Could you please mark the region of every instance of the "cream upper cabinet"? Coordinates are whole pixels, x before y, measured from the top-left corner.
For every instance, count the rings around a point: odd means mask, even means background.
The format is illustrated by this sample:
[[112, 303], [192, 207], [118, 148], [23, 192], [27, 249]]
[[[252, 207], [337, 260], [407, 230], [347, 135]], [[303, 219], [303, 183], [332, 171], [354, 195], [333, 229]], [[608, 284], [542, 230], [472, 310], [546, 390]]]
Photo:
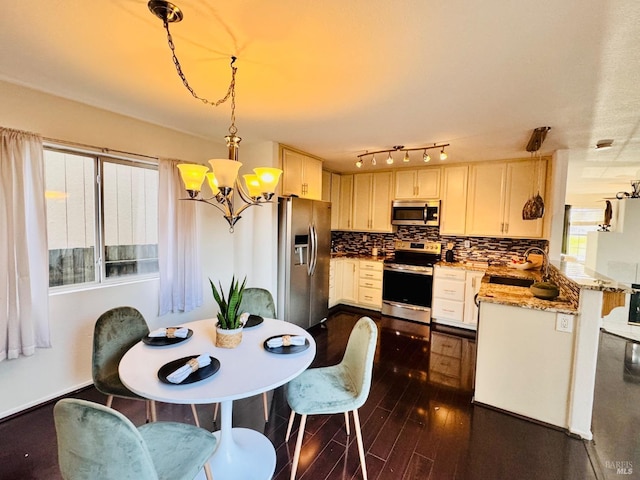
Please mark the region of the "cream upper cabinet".
[[340, 211], [341, 177], [339, 174], [331, 173], [331, 185], [330, 200], [332, 204], [331, 207], [331, 229], [336, 231], [339, 227]]
[[544, 189], [546, 174], [546, 161], [530, 160], [499, 163], [478, 164], [470, 166], [466, 233], [466, 235], [520, 237], [532, 238], [541, 237], [543, 232], [543, 219], [533, 220], [522, 220], [522, 210], [527, 200], [538, 192], [538, 185], [540, 185], [540, 194], [544, 197]]
[[282, 187], [282, 195], [295, 195], [306, 198], [320, 200], [322, 197], [322, 162], [318, 159], [281, 146], [281, 159], [283, 172]]
[[331, 173], [327, 171], [323, 170], [322, 173], [322, 190], [321, 188], [322, 193], [321, 200], [331, 202], [332, 182]]
[[440, 168], [425, 168], [414, 170], [397, 170], [395, 175], [394, 199], [433, 198], [439, 198], [440, 172]]
[[468, 173], [468, 165], [447, 167], [442, 169], [441, 201], [440, 218], [440, 235], [461, 235], [465, 234]]
[[391, 231], [390, 217], [392, 180], [393, 176], [392, 172], [382, 172], [378, 173], [357, 174], [353, 175], [352, 229], [359, 231]]
[[474, 236], [490, 235], [489, 236], [503, 235], [504, 225], [503, 219], [505, 202], [504, 190], [506, 182], [506, 163], [487, 163], [470, 166], [466, 224], [466, 234]]
[[545, 199], [546, 163], [546, 159], [528, 161], [512, 162], [507, 165], [507, 179], [505, 195], [506, 200], [504, 217], [505, 227], [505, 235], [516, 237], [537, 238], [543, 236], [543, 219], [529, 220], [522, 220], [523, 207], [528, 200], [539, 192], [542, 198]]
[[340, 230], [350, 230], [352, 227], [352, 207], [353, 185], [353, 175], [342, 175], [340, 179], [340, 189], [338, 211], [338, 217], [337, 228]]

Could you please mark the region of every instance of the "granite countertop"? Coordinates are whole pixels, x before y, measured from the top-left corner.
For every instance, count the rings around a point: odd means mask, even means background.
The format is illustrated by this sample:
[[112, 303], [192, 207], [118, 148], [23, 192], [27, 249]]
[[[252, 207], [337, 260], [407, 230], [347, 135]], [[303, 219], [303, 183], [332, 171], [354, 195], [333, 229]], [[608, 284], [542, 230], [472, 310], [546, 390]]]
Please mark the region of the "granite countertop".
[[487, 269], [486, 275], [483, 277], [478, 297], [478, 301], [503, 304], [523, 308], [548, 311], [577, 315], [577, 310], [567, 297], [564, 296], [561, 288], [560, 296], [553, 300], [546, 300], [540, 299], [534, 296], [528, 287], [523, 287], [499, 284], [489, 283], [489, 276], [494, 275], [504, 276], [518, 278], [527, 278], [536, 281], [541, 281], [542, 275], [539, 270], [520, 270], [504, 266], [492, 266]]
[[583, 289], [598, 290], [606, 292], [615, 292], [629, 294], [635, 293], [638, 289], [632, 288], [631, 285], [616, 281], [587, 268], [582, 264], [575, 262], [560, 261], [562, 262], [551, 261], [552, 265], [558, 269], [560, 273], [578, 285], [579, 288]]

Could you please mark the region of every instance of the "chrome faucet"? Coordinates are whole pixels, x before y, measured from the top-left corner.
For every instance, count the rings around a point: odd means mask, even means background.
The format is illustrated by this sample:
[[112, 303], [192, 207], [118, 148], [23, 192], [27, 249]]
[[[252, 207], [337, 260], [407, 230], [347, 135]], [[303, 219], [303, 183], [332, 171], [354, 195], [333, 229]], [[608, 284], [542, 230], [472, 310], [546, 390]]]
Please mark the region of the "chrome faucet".
[[537, 251], [541, 253], [543, 257], [543, 281], [547, 281], [549, 278], [549, 259], [548, 255], [545, 250], [539, 247], [529, 247], [524, 253], [524, 260], [527, 261], [528, 255], [533, 251]]

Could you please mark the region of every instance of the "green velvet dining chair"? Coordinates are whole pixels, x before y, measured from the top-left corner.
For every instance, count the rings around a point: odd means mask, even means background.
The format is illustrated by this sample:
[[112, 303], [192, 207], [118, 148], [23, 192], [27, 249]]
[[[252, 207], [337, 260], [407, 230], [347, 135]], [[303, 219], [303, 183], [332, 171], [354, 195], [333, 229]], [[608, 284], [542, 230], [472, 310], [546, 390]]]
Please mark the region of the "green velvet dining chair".
[[[155, 401], [144, 398], [131, 391], [122, 383], [118, 371], [119, 363], [126, 352], [150, 332], [149, 328], [143, 316], [137, 309], [127, 306], [121, 306], [109, 310], [101, 315], [96, 322], [94, 329], [92, 364], [92, 371], [93, 381], [96, 389], [107, 396], [106, 406], [111, 408], [114, 397], [142, 400], [146, 401], [147, 421], [157, 421]], [[196, 407], [192, 403], [191, 408], [196, 426], [200, 426]]]
[[365, 402], [369, 394], [378, 333], [377, 326], [370, 317], [361, 317], [355, 325], [350, 335], [342, 361], [338, 365], [308, 369], [287, 384], [286, 397], [291, 410], [285, 441], [288, 441], [296, 413], [301, 415], [300, 423], [291, 470], [291, 480], [295, 479], [298, 465], [306, 421], [308, 415], [344, 413], [347, 435], [350, 435], [349, 420], [349, 412], [353, 413], [359, 456], [364, 480], [368, 479], [358, 410]]
[[216, 438], [209, 432], [196, 426], [174, 422], [154, 422], [137, 427], [122, 414], [108, 407], [86, 400], [66, 398], [58, 401], [54, 407], [54, 418], [58, 447], [58, 458], [60, 470], [65, 480], [160, 480], [193, 480], [204, 467], [208, 478], [212, 478], [208, 462], [216, 447]]
[[[269, 318], [276, 318], [276, 309], [272, 294], [266, 289], [254, 287], [244, 289], [241, 303], [238, 311], [241, 313], [247, 312], [253, 315]], [[268, 403], [267, 392], [262, 393], [263, 402], [263, 406], [265, 422], [268, 422]], [[219, 404], [215, 404], [213, 421], [216, 422], [219, 406]]]
[[97, 319], [94, 329], [92, 363], [92, 371], [93, 381], [96, 389], [107, 396], [106, 407], [111, 407], [114, 397], [142, 400], [147, 401], [147, 420], [155, 421], [156, 417], [155, 410], [155, 403], [140, 396], [131, 391], [122, 383], [118, 371], [119, 363], [126, 352], [150, 332], [149, 328], [142, 314], [135, 307], [121, 306], [106, 311]]

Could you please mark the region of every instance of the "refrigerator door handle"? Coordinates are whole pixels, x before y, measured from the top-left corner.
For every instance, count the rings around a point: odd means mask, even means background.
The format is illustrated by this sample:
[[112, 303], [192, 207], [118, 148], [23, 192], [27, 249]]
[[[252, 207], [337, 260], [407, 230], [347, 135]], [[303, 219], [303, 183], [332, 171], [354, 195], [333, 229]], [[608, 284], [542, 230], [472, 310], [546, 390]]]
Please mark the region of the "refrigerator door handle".
[[309, 229], [310, 231], [310, 244], [311, 258], [309, 272], [309, 276], [312, 276], [315, 272], [316, 267], [317, 263], [317, 255], [318, 251], [317, 250], [318, 246], [317, 233], [314, 225], [310, 225]]
[[312, 226], [310, 223], [308, 227], [309, 236], [307, 254], [307, 272], [308, 276], [312, 276], [313, 266], [313, 235]]

